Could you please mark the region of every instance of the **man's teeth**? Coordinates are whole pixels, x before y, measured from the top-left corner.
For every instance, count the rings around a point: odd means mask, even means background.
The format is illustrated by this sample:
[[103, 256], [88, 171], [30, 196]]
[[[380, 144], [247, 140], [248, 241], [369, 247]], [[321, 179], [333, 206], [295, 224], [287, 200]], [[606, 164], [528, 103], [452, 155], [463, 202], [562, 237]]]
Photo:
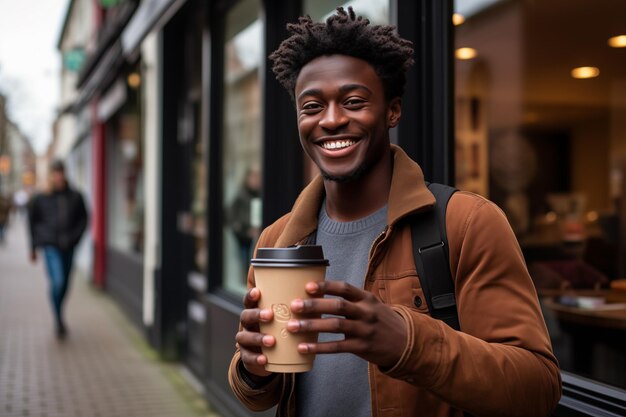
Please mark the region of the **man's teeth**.
[[324, 142], [321, 146], [325, 149], [340, 149], [348, 147], [353, 145], [357, 142], [351, 140], [348, 140], [344, 141], [334, 141]]

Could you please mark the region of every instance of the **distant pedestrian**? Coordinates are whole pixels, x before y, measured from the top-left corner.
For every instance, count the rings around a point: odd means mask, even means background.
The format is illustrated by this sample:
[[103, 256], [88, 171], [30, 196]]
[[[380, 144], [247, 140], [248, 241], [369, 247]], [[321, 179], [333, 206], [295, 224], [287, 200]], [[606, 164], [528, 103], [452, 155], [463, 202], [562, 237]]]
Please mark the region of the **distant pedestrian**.
[[26, 211], [26, 207], [29, 200], [29, 195], [27, 191], [23, 189], [19, 189], [21, 190], [16, 191], [13, 197], [13, 200], [15, 211], [21, 217]]
[[10, 213], [11, 209], [11, 200], [4, 195], [0, 195], [0, 244], [4, 244], [5, 240], [5, 230], [8, 223]]
[[31, 239], [31, 261], [36, 263], [37, 257], [36, 248], [41, 248], [45, 258], [50, 284], [50, 294], [55, 320], [57, 336], [61, 338], [65, 336], [67, 331], [62, 312], [63, 302], [69, 286], [74, 250], [86, 228], [87, 222], [87, 214], [84, 202], [81, 194], [70, 187], [65, 175], [64, 164], [60, 161], [54, 161], [51, 166], [49, 177], [49, 190], [33, 197], [28, 209]]

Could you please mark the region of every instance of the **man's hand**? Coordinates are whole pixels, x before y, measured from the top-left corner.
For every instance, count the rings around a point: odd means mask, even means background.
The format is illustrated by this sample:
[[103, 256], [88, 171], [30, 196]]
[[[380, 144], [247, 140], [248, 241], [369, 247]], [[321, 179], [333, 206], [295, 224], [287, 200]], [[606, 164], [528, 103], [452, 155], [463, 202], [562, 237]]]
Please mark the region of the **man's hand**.
[[[315, 319], [289, 320], [287, 329], [292, 332], [323, 332], [344, 334], [344, 340], [319, 343], [300, 344], [298, 348], [301, 353], [315, 353], [319, 354], [347, 352], [352, 353], [370, 362], [385, 368], [393, 367], [399, 360], [405, 348], [407, 337], [407, 331], [404, 320], [388, 306], [381, 302], [372, 294], [344, 282], [331, 281], [311, 282], [306, 285], [306, 291], [315, 298], [302, 300], [298, 298], [291, 303], [292, 312], [308, 314], [327, 314], [343, 317], [335, 317]], [[338, 296], [331, 298], [319, 298], [325, 295]]]
[[30, 253], [30, 260], [32, 263], [36, 263], [37, 259], [37, 252], [34, 250], [33, 249]]
[[259, 326], [259, 322], [270, 322], [273, 318], [273, 312], [268, 309], [258, 309], [258, 302], [261, 295], [258, 288], [251, 288], [244, 297], [244, 309], [240, 315], [240, 319], [242, 330], [237, 333], [235, 338], [240, 350], [242, 362], [247, 371], [254, 376], [263, 377], [270, 375], [271, 373], [265, 370], [264, 366], [267, 362], [267, 357], [261, 353], [261, 346], [273, 346], [275, 343], [275, 337], [260, 333]]

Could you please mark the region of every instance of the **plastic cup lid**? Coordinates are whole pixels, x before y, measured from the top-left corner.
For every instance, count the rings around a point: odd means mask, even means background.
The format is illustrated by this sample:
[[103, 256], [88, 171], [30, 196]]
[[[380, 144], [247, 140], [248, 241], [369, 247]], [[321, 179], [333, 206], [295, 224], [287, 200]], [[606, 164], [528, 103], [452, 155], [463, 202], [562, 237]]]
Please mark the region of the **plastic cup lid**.
[[251, 260], [251, 264], [259, 266], [270, 264], [279, 264], [283, 263], [287, 264], [308, 265], [329, 265], [329, 261], [324, 258], [323, 250], [321, 246], [317, 245], [300, 245], [284, 248], [258, 248], [256, 254], [256, 258]]

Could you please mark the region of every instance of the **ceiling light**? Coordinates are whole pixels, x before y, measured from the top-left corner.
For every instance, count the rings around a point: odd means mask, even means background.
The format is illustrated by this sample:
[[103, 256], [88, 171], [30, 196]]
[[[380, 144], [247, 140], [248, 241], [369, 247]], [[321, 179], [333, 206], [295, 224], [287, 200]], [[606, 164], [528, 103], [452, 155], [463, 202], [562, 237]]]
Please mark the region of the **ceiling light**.
[[141, 82], [141, 77], [137, 72], [133, 72], [129, 74], [127, 78], [127, 82], [130, 87], [134, 89], [136, 89], [140, 86]]
[[457, 59], [464, 60], [469, 60], [474, 58], [478, 55], [476, 49], [467, 47], [463, 47], [456, 50], [455, 55]]
[[586, 215], [586, 217], [587, 221], [591, 222], [595, 222], [598, 221], [599, 217], [599, 215], [597, 211], [589, 211]]
[[454, 13], [452, 19], [454, 26], [458, 26], [464, 23], [465, 22], [465, 18], [462, 14], [458, 13]]
[[600, 74], [600, 70], [596, 67], [589, 67], [585, 66], [587, 67], [581, 67], [575, 68], [571, 70], [571, 75], [573, 78], [580, 79], [587, 79], [596, 77]]
[[613, 47], [614, 48], [622, 48], [626, 47], [626, 35], [618, 35], [620, 36], [615, 36], [610, 38], [608, 41], [609, 46]]

